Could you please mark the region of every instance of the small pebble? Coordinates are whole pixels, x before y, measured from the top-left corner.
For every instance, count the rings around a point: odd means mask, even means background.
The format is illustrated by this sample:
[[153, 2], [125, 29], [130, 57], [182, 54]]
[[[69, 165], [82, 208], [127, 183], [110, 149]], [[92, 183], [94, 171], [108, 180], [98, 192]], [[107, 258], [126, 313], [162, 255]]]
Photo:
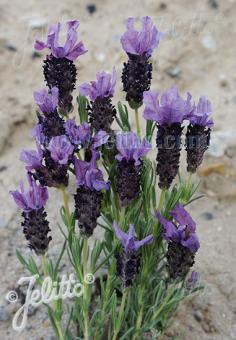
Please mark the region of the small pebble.
[[17, 52], [17, 48], [13, 45], [9, 43], [6, 43], [5, 46], [5, 48], [12, 52]]
[[216, 50], [216, 43], [212, 36], [208, 35], [203, 37], [201, 42], [204, 48], [208, 49], [209, 50]]
[[86, 8], [89, 14], [91, 14], [91, 15], [95, 13], [97, 9], [95, 4], [90, 4], [86, 6]]
[[208, 0], [208, 2], [210, 6], [211, 7], [215, 9], [217, 9], [219, 5], [217, 0]]
[[220, 82], [220, 86], [223, 87], [227, 87], [228, 86], [228, 82], [226, 76], [222, 74], [219, 76]]
[[0, 166], [0, 172], [2, 172], [8, 169], [7, 168], [4, 164], [3, 166]]
[[161, 2], [159, 6], [160, 11], [161, 10], [165, 10], [167, 8], [167, 4], [163, 2]]
[[10, 319], [10, 315], [9, 314], [4, 307], [1, 306], [0, 309], [0, 321], [8, 321]]
[[203, 315], [201, 311], [199, 310], [197, 310], [193, 312], [193, 315], [195, 319], [199, 322], [203, 321]]
[[210, 220], [214, 219], [214, 215], [212, 213], [208, 212], [205, 212], [201, 214], [201, 218], [202, 217], [206, 220]]
[[181, 72], [180, 68], [178, 67], [171, 67], [173, 66], [169, 67], [165, 70], [166, 74], [167, 74], [171, 77], [174, 78], [178, 78], [180, 76]]

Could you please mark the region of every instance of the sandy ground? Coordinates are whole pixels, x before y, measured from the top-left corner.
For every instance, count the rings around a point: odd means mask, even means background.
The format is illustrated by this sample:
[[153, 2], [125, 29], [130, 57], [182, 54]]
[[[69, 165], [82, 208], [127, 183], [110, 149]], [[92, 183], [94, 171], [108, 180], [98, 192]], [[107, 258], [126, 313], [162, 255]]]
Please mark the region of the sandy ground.
[[[167, 0], [93, 1], [97, 8], [96, 12], [90, 16], [86, 8], [87, 2], [69, 0], [65, 2], [40, 0], [10, 1], [0, 0], [0, 94], [1, 98], [0, 115], [1, 126], [0, 135], [0, 197], [1, 201], [0, 220], [0, 246], [1, 250], [0, 265], [1, 276], [0, 295], [0, 321], [0, 339], [53, 339], [49, 322], [43, 307], [31, 312], [25, 332], [16, 335], [11, 326], [11, 320], [14, 307], [7, 305], [4, 298], [7, 292], [15, 287], [17, 281], [24, 273], [14, 254], [17, 247], [27, 254], [25, 243], [19, 223], [20, 215], [8, 194], [9, 190], [15, 187], [24, 175], [23, 165], [18, 161], [19, 150], [32, 146], [32, 141], [29, 136], [29, 129], [33, 126], [35, 119], [32, 91], [43, 87], [43, 78], [41, 68], [42, 57], [33, 59], [33, 43], [36, 37], [44, 37], [46, 28], [45, 23], [77, 18], [81, 20], [81, 36], [90, 51], [78, 61], [79, 83], [93, 79], [97, 70], [110, 70], [115, 64], [119, 75], [125, 56], [120, 47], [119, 36], [124, 30], [125, 17], [151, 15], [160, 29], [166, 33], [165, 39], [153, 56], [154, 70], [152, 87], [161, 91], [165, 90], [173, 84], [177, 84], [183, 94], [189, 90], [195, 98], [204, 93], [213, 103], [215, 115], [215, 124], [212, 147], [201, 169], [202, 183], [201, 191], [205, 193], [205, 198], [191, 205], [191, 211], [198, 223], [198, 231], [201, 242], [201, 247], [196, 260], [196, 267], [206, 288], [203, 293], [188, 300], [179, 308], [165, 337], [166, 339], [201, 340], [236, 339], [236, 228], [235, 224], [236, 214], [236, 114], [236, 49], [235, 45], [236, 23], [236, 1], [232, 0], [219, 1]], [[51, 194], [54, 199], [48, 207], [51, 220], [58, 220], [57, 209], [60, 205], [60, 200], [52, 189]], [[60, 244], [58, 233], [54, 229], [50, 255], [56, 255]], [[123, 99], [120, 82], [117, 84], [117, 99]]]

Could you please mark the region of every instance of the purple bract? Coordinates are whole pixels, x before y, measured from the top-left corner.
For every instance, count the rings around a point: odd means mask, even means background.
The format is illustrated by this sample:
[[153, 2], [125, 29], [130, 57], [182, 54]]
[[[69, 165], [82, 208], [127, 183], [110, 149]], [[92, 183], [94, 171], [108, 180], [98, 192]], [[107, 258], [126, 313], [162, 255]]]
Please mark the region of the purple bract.
[[80, 86], [80, 93], [85, 96], [89, 96], [92, 101], [95, 101], [97, 97], [98, 98], [105, 98], [113, 96], [114, 94], [116, 82], [116, 75], [115, 68], [113, 68], [112, 74], [111, 74], [104, 72], [98, 72], [96, 76], [97, 80], [95, 81], [91, 81], [89, 85], [89, 83], [85, 83]]
[[68, 163], [69, 158], [72, 154], [74, 150], [74, 148], [72, 144], [71, 144], [69, 140], [65, 135], [61, 135], [61, 136], [52, 137], [48, 146], [47, 149], [50, 151], [52, 159], [60, 164], [64, 164], [64, 165]]
[[59, 35], [61, 27], [61, 24], [59, 23], [53, 25], [49, 25], [47, 38], [47, 42], [45, 43], [36, 39], [35, 45], [35, 49], [40, 51], [46, 48], [50, 49], [53, 56], [57, 58], [66, 58], [72, 61], [74, 61], [81, 55], [87, 52], [82, 41], [77, 43], [77, 29], [80, 24], [78, 20], [74, 20], [66, 22], [68, 29], [66, 41], [63, 47], [59, 45]]
[[153, 235], [150, 235], [139, 241], [135, 241], [135, 232], [134, 225], [130, 224], [129, 227], [129, 231], [130, 232], [126, 233], [122, 230], [121, 230], [116, 222], [114, 222], [113, 225], [113, 227], [118, 238], [121, 242], [124, 249], [126, 253], [134, 251], [136, 251], [141, 247], [148, 244], [152, 243], [154, 239]]
[[83, 161], [76, 158], [74, 158], [74, 163], [77, 182], [78, 187], [83, 186], [85, 186], [91, 189], [95, 189], [97, 191], [104, 190], [108, 190], [109, 188], [109, 181], [107, 182], [104, 181], [102, 171], [97, 168], [96, 161], [99, 153], [94, 150], [92, 152], [92, 158], [90, 162]]
[[144, 99], [143, 101], [145, 105], [145, 109], [143, 115], [145, 119], [155, 121], [161, 125], [167, 125], [175, 123], [182, 123], [184, 119], [185, 119], [191, 114], [193, 110], [193, 106], [191, 102], [191, 96], [188, 92], [186, 101], [180, 96], [177, 87], [173, 86], [161, 96], [160, 101], [158, 98], [159, 95], [158, 92], [152, 90], [144, 92]]
[[210, 128], [212, 128], [214, 125], [213, 120], [210, 118], [209, 117], [212, 113], [212, 112], [211, 102], [204, 97], [205, 96], [200, 97], [200, 98], [198, 103], [191, 115], [189, 116], [189, 120], [192, 125], [197, 125], [204, 126]]
[[141, 143], [138, 137], [135, 133], [131, 132], [128, 132], [124, 133], [120, 133], [116, 135], [116, 146], [118, 151], [119, 151], [118, 155], [116, 155], [116, 159], [119, 161], [125, 160], [130, 161], [128, 160], [133, 160], [135, 161], [135, 165], [139, 165], [140, 163], [140, 158], [146, 155], [151, 148], [151, 144], [145, 139], [143, 139]]
[[34, 94], [34, 98], [36, 103], [42, 112], [45, 114], [54, 112], [58, 104], [58, 102], [59, 92], [57, 87], [53, 87], [50, 91], [50, 93], [45, 89], [39, 91], [35, 91]]
[[126, 26], [127, 26], [127, 31], [122, 35], [121, 39], [121, 43], [123, 48], [126, 53], [136, 55], [144, 55], [150, 56], [155, 48], [158, 46], [160, 40], [163, 38], [164, 34], [158, 31], [156, 27], [153, 23], [150, 17], [147, 16], [142, 18], [142, 29], [139, 31], [135, 30], [134, 26], [135, 18], [128, 18]]
[[71, 119], [68, 119], [65, 123], [64, 125], [66, 133], [70, 140], [72, 144], [79, 145], [79, 144], [83, 144], [83, 145], [88, 143], [90, 139], [90, 127], [88, 123], [84, 123], [80, 125], [81, 126], [76, 125], [75, 118]]
[[48, 199], [48, 192], [46, 187], [40, 187], [42, 186], [36, 184], [34, 180], [29, 176], [28, 175], [29, 189], [25, 191], [22, 181], [20, 184], [20, 191], [9, 191], [12, 196], [15, 202], [19, 208], [26, 212], [28, 212], [32, 210], [36, 210], [40, 209], [45, 206], [46, 203]]
[[166, 220], [157, 209], [156, 215], [159, 221], [164, 227], [164, 232], [163, 236], [168, 242], [172, 242], [179, 243], [183, 246], [187, 248], [193, 253], [194, 253], [198, 250], [200, 246], [199, 241], [195, 233], [196, 229], [196, 225], [189, 214], [181, 204], [177, 204], [174, 209], [169, 213], [175, 220], [175, 221], [179, 223], [178, 227], [173, 222]]
[[40, 168], [42, 165], [42, 160], [43, 154], [42, 156], [42, 151], [39, 147], [38, 150], [39, 151], [31, 150], [25, 150], [21, 151], [20, 156], [20, 160], [25, 163], [26, 163], [26, 169], [29, 171]]

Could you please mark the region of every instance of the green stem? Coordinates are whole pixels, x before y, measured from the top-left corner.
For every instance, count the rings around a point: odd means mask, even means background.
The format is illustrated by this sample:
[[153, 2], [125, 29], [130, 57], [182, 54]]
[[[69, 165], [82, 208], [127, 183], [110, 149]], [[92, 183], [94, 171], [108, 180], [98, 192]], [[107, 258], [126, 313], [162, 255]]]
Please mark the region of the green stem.
[[164, 188], [161, 192], [161, 194], [158, 206], [158, 210], [161, 212], [163, 205], [165, 197], [165, 193], [166, 191]]
[[70, 216], [70, 213], [68, 199], [66, 191], [64, 186], [62, 187], [61, 188], [61, 189], [63, 197], [64, 206], [66, 214], [67, 219], [67, 221]]
[[[84, 283], [84, 292], [83, 296], [84, 300], [84, 308], [83, 312], [84, 320], [84, 339], [87, 340], [89, 339], [89, 326], [88, 303], [89, 305], [88, 296], [88, 285], [85, 281]], [[85, 236], [84, 240], [83, 249], [83, 271], [84, 279], [87, 271], [87, 267], [88, 249], [88, 240]]]
[[135, 116], [136, 122], [137, 134], [140, 139], [141, 139], [141, 132], [139, 120], [139, 116], [138, 109], [135, 109]]
[[112, 338], [112, 340], [116, 340], [121, 328], [122, 323], [124, 314], [124, 309], [126, 300], [128, 293], [128, 291], [126, 290], [122, 292], [124, 293], [123, 294], [121, 303], [119, 313], [119, 318], [118, 325], [114, 332], [114, 334]]
[[[160, 212], [161, 214], [161, 210], [162, 210], [165, 197], [165, 192], [167, 191], [163, 189], [161, 192], [160, 201], [159, 199], [158, 209]], [[159, 221], [157, 221], [154, 225], [153, 229], [153, 233], [156, 240], [158, 237], [158, 229]]]
[[157, 318], [162, 311], [165, 307], [171, 297], [173, 293], [173, 288], [170, 288], [170, 289], [165, 298], [162, 304], [153, 316], [152, 320], [153, 318], [153, 320], [157, 319]]
[[192, 177], [193, 173], [191, 172], [189, 172], [189, 175], [186, 187], [188, 192], [191, 186], [192, 181]]
[[42, 269], [43, 269], [44, 277], [48, 277], [49, 276], [48, 274], [46, 258], [45, 254], [43, 254], [42, 256], [41, 254]]
[[[63, 331], [62, 333], [61, 324], [60, 322], [55, 316], [54, 320], [56, 327], [59, 339], [62, 340], [64, 340]], [[49, 275], [47, 268], [47, 260], [45, 254], [43, 255], [41, 255], [41, 260], [44, 276], [44, 277], [48, 277]], [[53, 300], [52, 303], [54, 312], [56, 309], [56, 302], [55, 304]]]

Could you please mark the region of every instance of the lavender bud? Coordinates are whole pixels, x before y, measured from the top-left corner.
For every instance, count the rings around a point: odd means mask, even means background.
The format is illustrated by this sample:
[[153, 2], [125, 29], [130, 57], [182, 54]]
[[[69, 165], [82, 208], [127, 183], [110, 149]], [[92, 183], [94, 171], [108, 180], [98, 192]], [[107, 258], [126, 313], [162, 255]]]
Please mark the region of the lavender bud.
[[120, 162], [118, 162], [117, 167], [117, 190], [122, 206], [125, 206], [129, 204], [133, 199], [139, 195], [140, 189], [140, 182], [141, 176], [142, 164], [136, 165], [135, 164], [134, 160], [123, 160]]
[[211, 129], [214, 125], [213, 120], [209, 117], [212, 112], [211, 103], [204, 97], [200, 97], [199, 101], [197, 105], [194, 109], [189, 118], [190, 123], [187, 130], [186, 139], [187, 163], [187, 171], [191, 172], [195, 172], [202, 162], [205, 151], [207, 150], [210, 144], [210, 135]]
[[168, 189], [170, 186], [173, 180], [176, 176], [178, 172], [180, 159], [181, 143], [181, 137], [183, 128], [180, 123], [176, 123], [168, 126], [162, 126], [158, 125], [158, 129], [156, 141], [158, 151], [156, 161], [157, 159], [157, 164], [156, 171], [159, 176], [159, 182], [158, 184], [161, 189]]
[[75, 217], [78, 221], [78, 225], [81, 231], [82, 235], [89, 237], [93, 234], [93, 232], [97, 225], [97, 218], [100, 216], [101, 206], [103, 196], [102, 192], [94, 190], [84, 187], [77, 188], [77, 192], [74, 196], [75, 202]]
[[124, 251], [120, 252], [122, 253], [116, 254], [116, 261], [117, 274], [120, 278], [124, 286], [125, 287], [129, 287], [133, 282], [135, 278], [138, 273], [140, 265], [140, 256], [135, 252], [131, 252], [127, 253]]

